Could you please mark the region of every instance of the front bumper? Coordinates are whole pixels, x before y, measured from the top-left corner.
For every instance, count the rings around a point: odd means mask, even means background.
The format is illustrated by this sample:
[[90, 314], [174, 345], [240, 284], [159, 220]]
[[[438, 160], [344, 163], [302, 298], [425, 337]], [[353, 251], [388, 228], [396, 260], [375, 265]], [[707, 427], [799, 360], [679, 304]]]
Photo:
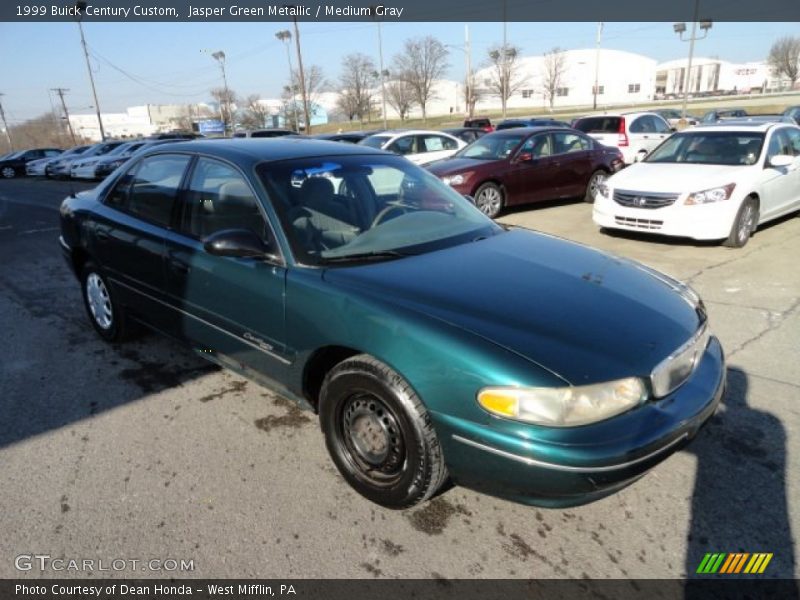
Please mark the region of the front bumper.
[[602, 422], [580, 427], [557, 429], [520, 424], [516, 429], [496, 426], [505, 420], [490, 418], [485, 425], [433, 412], [434, 421], [453, 480], [460, 485], [527, 504], [551, 507], [562, 507], [584, 504], [606, 496], [632, 483], [691, 440], [715, 411], [722, 397], [725, 385], [725, 365], [722, 347], [713, 336], [694, 373], [674, 392], [663, 398]]
[[703, 205], [685, 206], [681, 197], [672, 205], [654, 209], [629, 207], [623, 206], [608, 198], [602, 197], [597, 194], [593, 208], [593, 221], [600, 227], [678, 237], [685, 237], [698, 240], [719, 240], [728, 237], [740, 205], [739, 201], [733, 199]]

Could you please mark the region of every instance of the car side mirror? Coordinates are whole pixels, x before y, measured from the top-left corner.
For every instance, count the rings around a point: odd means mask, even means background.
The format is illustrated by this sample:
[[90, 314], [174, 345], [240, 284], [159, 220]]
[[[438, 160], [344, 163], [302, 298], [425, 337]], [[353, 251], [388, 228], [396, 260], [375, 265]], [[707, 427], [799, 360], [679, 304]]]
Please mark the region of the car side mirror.
[[675, 127], [670, 127], [669, 130], [670, 133], [674, 133], [677, 132], [677, 128]]
[[212, 255], [218, 256], [244, 258], [252, 258], [277, 259], [277, 251], [249, 229], [228, 229], [215, 232], [203, 241], [205, 251]]
[[795, 157], [790, 155], [782, 154], [778, 154], [769, 159], [769, 166], [779, 168], [788, 167], [792, 165], [795, 161]]

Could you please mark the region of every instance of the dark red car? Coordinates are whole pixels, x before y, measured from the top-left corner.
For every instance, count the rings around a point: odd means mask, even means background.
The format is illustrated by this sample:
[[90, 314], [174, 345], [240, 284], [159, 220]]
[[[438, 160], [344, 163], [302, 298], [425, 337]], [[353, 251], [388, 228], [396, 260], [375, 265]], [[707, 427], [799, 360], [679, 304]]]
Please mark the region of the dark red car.
[[459, 192], [473, 197], [477, 206], [490, 217], [496, 217], [504, 207], [564, 198], [581, 197], [592, 203], [597, 185], [610, 174], [622, 168], [623, 158], [618, 148], [605, 146], [576, 130], [551, 127], [532, 127], [504, 130], [485, 135], [451, 157], [428, 165], [427, 169]]

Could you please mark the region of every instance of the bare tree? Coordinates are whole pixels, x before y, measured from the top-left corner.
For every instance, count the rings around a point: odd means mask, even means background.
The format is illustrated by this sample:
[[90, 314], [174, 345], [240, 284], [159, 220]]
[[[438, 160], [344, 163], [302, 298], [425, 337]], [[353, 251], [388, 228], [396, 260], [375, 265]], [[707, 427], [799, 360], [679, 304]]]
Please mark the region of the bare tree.
[[489, 93], [500, 98], [503, 114], [506, 113], [508, 99], [525, 85], [529, 79], [528, 75], [524, 73], [518, 60], [520, 56], [520, 48], [508, 44], [493, 46], [488, 52], [490, 71], [490, 76], [486, 82]]
[[[60, 118], [49, 112], [15, 125], [9, 125], [9, 131], [15, 146], [16, 150], [38, 147], [63, 147], [65, 141], [62, 137], [60, 130]], [[10, 151], [5, 135], [0, 134], [0, 155]], [[85, 140], [76, 136], [78, 143], [83, 143]]]
[[242, 105], [239, 121], [242, 126], [248, 129], [256, 129], [265, 127], [270, 113], [269, 107], [261, 101], [261, 97], [257, 94], [253, 94], [240, 101]]
[[224, 88], [215, 88], [211, 90], [211, 95], [219, 106], [220, 114], [221, 119], [225, 125], [225, 129], [226, 131], [233, 126], [236, 98], [236, 94], [232, 90]]
[[402, 122], [407, 118], [411, 109], [415, 105], [414, 95], [414, 91], [408, 81], [398, 79], [386, 83], [386, 93], [387, 101], [390, 105], [398, 114]]
[[566, 57], [563, 50], [559, 47], [555, 47], [549, 52], [545, 53], [541, 74], [544, 98], [549, 102], [550, 108], [553, 109], [554, 100], [558, 91], [561, 86], [566, 69]]
[[767, 61], [775, 74], [780, 77], [785, 77], [790, 80], [792, 89], [800, 76], [800, 37], [796, 36], [784, 36], [775, 41], [771, 47]]
[[369, 118], [374, 93], [373, 89], [375, 66], [371, 58], [361, 53], [354, 53], [345, 56], [342, 61], [342, 71], [339, 78], [339, 98], [336, 106], [351, 120], [357, 117], [363, 122], [365, 116]]
[[[283, 88], [281, 96], [282, 101], [281, 114], [286, 125], [294, 130], [307, 129], [302, 119], [304, 111], [302, 105], [302, 100], [298, 100], [298, 96], [302, 97], [302, 87], [299, 77], [299, 71], [292, 72], [293, 77]], [[321, 67], [314, 64], [304, 70], [305, 88], [309, 106], [309, 118], [313, 118], [320, 110], [319, 99], [321, 93], [327, 90], [328, 84]], [[296, 124], [295, 119], [301, 121]]]
[[449, 66], [447, 62], [448, 52], [442, 43], [431, 36], [410, 39], [405, 41], [403, 52], [394, 57], [395, 70], [399, 77], [407, 82], [413, 91], [415, 100], [422, 110], [423, 121], [427, 118], [426, 108], [429, 101], [434, 98], [434, 85], [436, 80], [441, 78]]

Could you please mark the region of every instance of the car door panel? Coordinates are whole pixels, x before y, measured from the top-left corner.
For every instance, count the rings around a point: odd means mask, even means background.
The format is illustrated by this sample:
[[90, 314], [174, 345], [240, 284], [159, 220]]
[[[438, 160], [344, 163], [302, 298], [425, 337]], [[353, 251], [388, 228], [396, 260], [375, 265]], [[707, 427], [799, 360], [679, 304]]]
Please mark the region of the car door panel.
[[781, 130], [774, 130], [767, 142], [767, 151], [764, 160], [764, 167], [760, 176], [760, 185], [762, 192], [760, 196], [760, 221], [765, 221], [776, 217], [786, 211], [787, 207], [791, 205], [797, 193], [796, 189], [798, 184], [797, 177], [798, 170], [790, 167], [771, 167], [769, 162], [773, 156], [792, 152], [788, 138]]
[[212, 255], [205, 250], [202, 240], [214, 232], [225, 229], [250, 229], [263, 238], [274, 238], [258, 203], [257, 196], [241, 173], [229, 164], [200, 157], [194, 167], [184, 199], [180, 228], [166, 235], [165, 279], [170, 304], [178, 315], [173, 327], [175, 335], [192, 343], [202, 351], [225, 356], [228, 360], [252, 369], [272, 378], [280, 379], [290, 361], [286, 355], [284, 322], [285, 266], [257, 258], [241, 258]]

